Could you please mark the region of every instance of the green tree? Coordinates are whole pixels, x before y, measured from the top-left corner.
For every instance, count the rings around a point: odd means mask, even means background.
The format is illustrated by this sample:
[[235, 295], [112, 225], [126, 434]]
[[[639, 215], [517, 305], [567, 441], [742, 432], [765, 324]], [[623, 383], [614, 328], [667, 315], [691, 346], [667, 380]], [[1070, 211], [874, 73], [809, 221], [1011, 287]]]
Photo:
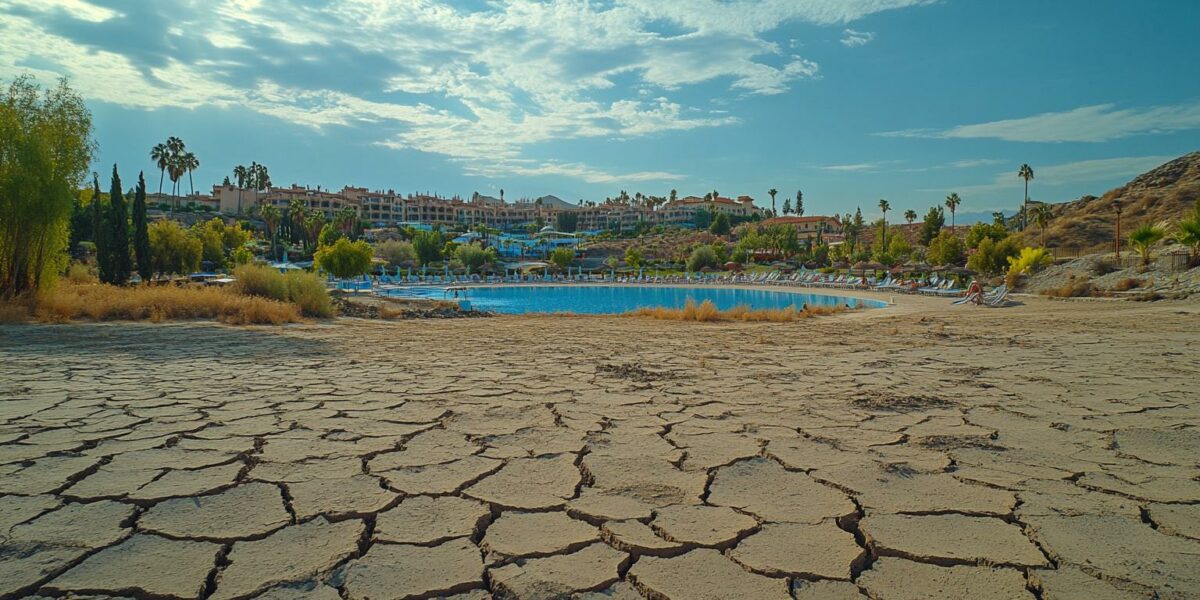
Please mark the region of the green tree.
[[1001, 274], [1007, 270], [1011, 259], [1016, 259], [1020, 254], [1022, 246], [1017, 241], [1015, 236], [1008, 236], [998, 240], [988, 237], [983, 237], [975, 252], [970, 255], [967, 262], [969, 268], [985, 275], [992, 276]]
[[782, 209], [783, 214], [786, 215], [790, 214], [792, 210], [791, 203], [790, 199], [786, 198], [785, 199]]
[[151, 257], [151, 250], [149, 242], [145, 182], [143, 173], [139, 172], [133, 207], [133, 248], [139, 275], [144, 282], [148, 282], [153, 277], [153, 267]]
[[695, 248], [692, 252], [687, 261], [687, 267], [689, 271], [699, 271], [705, 267], [714, 268], [719, 268], [720, 266], [716, 253], [710, 245], [702, 245]]
[[108, 209], [100, 190], [98, 178], [98, 174], [93, 173], [92, 214], [93, 239], [96, 247], [96, 253], [95, 257], [98, 274], [101, 281], [108, 281], [111, 276], [109, 272], [111, 266], [110, 243], [111, 233], [107, 225], [108, 215]]
[[642, 267], [644, 263], [643, 255], [640, 249], [631, 245], [626, 251], [624, 256], [626, 264], [635, 269], [638, 269]]
[[9, 298], [39, 290], [54, 283], [67, 264], [70, 235], [69, 223], [74, 201], [74, 191], [82, 184], [94, 152], [91, 116], [82, 99], [63, 80], [55, 87], [43, 91], [32, 77], [22, 75], [12, 81], [6, 94], [0, 95], [0, 298]]
[[1167, 234], [1165, 227], [1155, 224], [1149, 223], [1145, 223], [1133, 231], [1129, 237], [1129, 244], [1142, 258], [1143, 265], [1148, 265], [1153, 259], [1153, 254], [1154, 246], [1164, 239]]
[[930, 243], [926, 254], [927, 260], [933, 264], [942, 265], [953, 265], [961, 263], [965, 254], [965, 248], [962, 240], [948, 231], [941, 231]]
[[159, 143], [151, 148], [150, 157], [160, 171], [160, 183], [158, 191], [159, 200], [161, 200], [163, 180], [165, 175], [166, 170], [170, 163], [172, 158], [172, 154], [166, 143]]
[[803, 194], [801, 190], [797, 190], [796, 196], [796, 200], [795, 204], [793, 208], [793, 212], [798, 216], [804, 216]]
[[712, 222], [709, 228], [710, 233], [720, 236], [728, 235], [731, 229], [729, 217], [726, 213], [719, 213]]
[[[1027, 164], [1022, 164], [1019, 169], [1018, 176], [1024, 180], [1025, 188], [1025, 193], [1022, 208], [1022, 214], [1027, 215], [1027, 207], [1029, 200], [1029, 194], [1028, 189], [1030, 180], [1034, 179], [1034, 173], [1032, 167]], [[1028, 225], [1028, 218], [1026, 215], [1021, 222], [1022, 223], [1021, 230], [1024, 231]]]
[[128, 283], [133, 270], [133, 265], [130, 252], [129, 223], [128, 209], [116, 164], [114, 164], [112, 176], [112, 183], [110, 191], [109, 213], [107, 222], [110, 229], [109, 246], [111, 264], [109, 268], [110, 278], [104, 282], [119, 285], [124, 285]]
[[321, 269], [331, 274], [337, 278], [344, 279], [360, 276], [370, 271], [374, 249], [365, 241], [352, 242], [344, 236], [331, 245], [319, 248], [314, 257], [314, 264]]
[[322, 228], [318, 237], [318, 247], [328, 245], [343, 237], [346, 237], [343, 231], [336, 227], [331, 223], [326, 223]]
[[561, 270], [566, 270], [575, 262], [575, 253], [573, 249], [566, 247], [560, 247], [551, 252], [549, 256], [549, 262]]
[[264, 204], [258, 210], [260, 218], [262, 219], [266, 228], [266, 232], [271, 244], [271, 255], [273, 259], [277, 256], [276, 249], [276, 242], [278, 229], [281, 219], [281, 214], [278, 208], [272, 204]]
[[196, 271], [199, 267], [203, 250], [201, 242], [188, 230], [183, 228], [175, 220], [161, 220], [148, 225], [148, 234], [153, 272], [161, 274], [184, 274]]
[[939, 234], [944, 225], [944, 209], [940, 206], [932, 206], [924, 218], [919, 237], [921, 245], [928, 247]]
[[982, 223], [975, 223], [968, 231], [965, 237], [965, 241], [967, 248], [972, 249], [978, 248], [983, 240], [988, 239], [996, 242], [1008, 237], [1009, 233], [1007, 229], [1003, 225]]
[[417, 231], [412, 238], [412, 245], [419, 265], [424, 266], [441, 259], [442, 239], [440, 232], [434, 231]]
[[[776, 204], [775, 200], [778, 190], [774, 188], [772, 188], [767, 191], [771, 198], [772, 206], [772, 214], [773, 216], [778, 214], [776, 210]], [[785, 215], [787, 212], [787, 207], [785, 204]]]
[[693, 224], [697, 230], [708, 230], [713, 221], [713, 216], [711, 212], [702, 208], [695, 211], [693, 218]]
[[961, 199], [957, 193], [952, 193], [946, 197], [945, 206], [950, 210], [952, 219], [952, 225], [951, 229], [955, 231], [955, 219], [957, 207], [961, 204]]
[[918, 216], [915, 210], [909, 209], [904, 212], [904, 217], [907, 223], [910, 225], [916, 220]]
[[460, 246], [456, 249], [455, 256], [458, 260], [470, 272], [478, 272], [484, 265], [493, 263], [498, 259], [495, 250], [491, 248], [485, 248], [478, 244], [465, 244]]
[[416, 255], [412, 243], [396, 240], [389, 240], [381, 243], [376, 246], [376, 256], [384, 260], [392, 267], [409, 266], [416, 263]]

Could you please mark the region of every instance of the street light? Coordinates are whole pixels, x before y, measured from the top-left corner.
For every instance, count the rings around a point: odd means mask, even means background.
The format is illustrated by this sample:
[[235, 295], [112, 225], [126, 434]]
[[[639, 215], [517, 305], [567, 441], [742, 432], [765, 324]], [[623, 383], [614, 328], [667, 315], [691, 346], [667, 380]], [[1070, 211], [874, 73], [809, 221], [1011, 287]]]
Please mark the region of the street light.
[[1113, 206], [1117, 216], [1116, 227], [1115, 245], [1116, 259], [1119, 267], [1120, 261], [1120, 251], [1121, 229], [1121, 223], [1122, 203], [1120, 197], [1113, 200]]

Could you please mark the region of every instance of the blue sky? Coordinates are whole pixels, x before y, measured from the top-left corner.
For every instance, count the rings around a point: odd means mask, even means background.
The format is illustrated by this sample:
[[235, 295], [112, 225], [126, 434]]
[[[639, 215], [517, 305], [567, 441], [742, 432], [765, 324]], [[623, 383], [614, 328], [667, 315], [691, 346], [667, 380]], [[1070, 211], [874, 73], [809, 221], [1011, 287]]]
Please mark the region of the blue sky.
[[1030, 196], [1052, 202], [1097, 195], [1168, 159], [1200, 148], [1199, 2], [891, 0], [204, 0], [0, 0], [0, 79], [31, 72], [45, 81], [67, 75], [93, 110], [100, 149], [96, 170], [153, 171], [148, 148], [170, 135], [181, 136], [200, 159], [197, 187], [218, 183], [238, 163], [268, 164], [275, 182], [338, 188], [345, 184], [465, 196], [506, 189], [506, 199], [552, 193], [568, 200], [602, 199], [620, 192], [749, 195], [768, 205], [767, 188], [780, 189], [779, 203], [802, 188], [809, 213], [877, 212], [878, 199], [887, 198], [894, 209], [924, 211], [953, 191], [963, 196], [963, 215], [1015, 209], [1023, 194], [1016, 167], [1026, 161], [1036, 169]]

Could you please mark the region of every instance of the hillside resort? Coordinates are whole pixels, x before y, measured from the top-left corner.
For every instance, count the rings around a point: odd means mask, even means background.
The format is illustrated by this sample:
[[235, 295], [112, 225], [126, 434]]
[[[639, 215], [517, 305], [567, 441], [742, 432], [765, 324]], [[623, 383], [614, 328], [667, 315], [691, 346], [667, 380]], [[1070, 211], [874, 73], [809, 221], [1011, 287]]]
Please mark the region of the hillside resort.
[[1200, 600], [1200, 110], [1200, 79], [1194, 78], [1200, 3], [974, 3], [961, 0], [765, 0], [221, 1], [0, 0], [0, 536], [0, 600]]

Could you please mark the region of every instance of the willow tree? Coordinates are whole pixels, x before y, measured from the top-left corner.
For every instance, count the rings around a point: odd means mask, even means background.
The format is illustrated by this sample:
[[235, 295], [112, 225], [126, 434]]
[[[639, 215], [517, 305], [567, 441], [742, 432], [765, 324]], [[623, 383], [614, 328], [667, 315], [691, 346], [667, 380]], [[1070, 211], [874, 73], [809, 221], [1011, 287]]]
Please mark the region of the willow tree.
[[91, 115], [80, 96], [62, 80], [55, 87], [43, 90], [32, 76], [20, 76], [13, 80], [0, 98], [0, 298], [10, 298], [51, 286], [68, 262], [69, 224], [76, 191], [83, 182], [95, 151]]

